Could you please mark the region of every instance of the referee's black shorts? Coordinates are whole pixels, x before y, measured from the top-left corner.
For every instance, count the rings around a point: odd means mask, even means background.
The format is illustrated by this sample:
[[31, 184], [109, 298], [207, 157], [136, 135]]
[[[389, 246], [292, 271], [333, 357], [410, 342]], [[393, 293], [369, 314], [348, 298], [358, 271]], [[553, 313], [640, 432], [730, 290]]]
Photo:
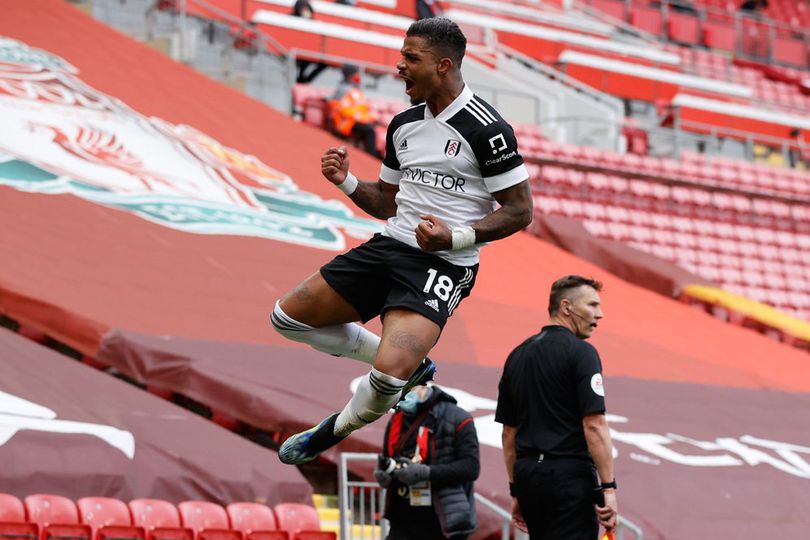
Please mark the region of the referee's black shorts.
[[520, 509], [528, 528], [531, 540], [596, 540], [599, 532], [599, 526], [594, 504], [594, 489], [597, 484], [596, 472], [592, 463], [588, 460], [572, 458], [558, 459], [547, 459], [539, 463], [536, 457], [517, 458], [514, 467], [514, 482]]
[[421, 314], [443, 328], [447, 320], [463, 299], [470, 295], [479, 266], [457, 266], [438, 256], [418, 249], [392, 238], [378, 234], [365, 243], [335, 258], [320, 269], [321, 275], [334, 290], [357, 310], [364, 323], [392, 308], [404, 308]]

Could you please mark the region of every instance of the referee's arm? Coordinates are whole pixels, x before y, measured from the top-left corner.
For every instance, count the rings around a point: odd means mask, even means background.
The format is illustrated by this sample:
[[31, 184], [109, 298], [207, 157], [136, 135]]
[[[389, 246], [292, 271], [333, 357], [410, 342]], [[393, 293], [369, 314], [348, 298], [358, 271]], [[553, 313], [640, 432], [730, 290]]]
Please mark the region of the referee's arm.
[[[613, 467], [612, 444], [607, 421], [603, 412], [586, 415], [583, 419], [583, 429], [588, 448], [597, 470], [601, 483], [609, 483], [615, 480]], [[618, 506], [615, 489], [611, 488], [604, 489], [605, 507], [597, 507], [600, 523], [608, 530], [612, 530], [617, 525]]]
[[509, 482], [514, 483], [513, 470], [516, 457], [516, 451], [515, 442], [517, 427], [506, 425], [504, 423], [502, 433], [502, 448]]

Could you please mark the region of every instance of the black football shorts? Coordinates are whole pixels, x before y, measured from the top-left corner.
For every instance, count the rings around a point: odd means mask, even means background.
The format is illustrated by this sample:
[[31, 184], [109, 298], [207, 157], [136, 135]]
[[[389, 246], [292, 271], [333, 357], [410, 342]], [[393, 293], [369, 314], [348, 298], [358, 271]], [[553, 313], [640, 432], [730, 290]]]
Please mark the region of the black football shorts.
[[364, 323], [384, 313], [389, 309], [402, 308], [420, 313], [443, 328], [447, 320], [463, 299], [470, 295], [479, 266], [456, 266], [442, 258], [381, 234], [376, 234], [369, 241], [335, 258], [320, 269], [320, 273], [328, 284], [358, 311]]

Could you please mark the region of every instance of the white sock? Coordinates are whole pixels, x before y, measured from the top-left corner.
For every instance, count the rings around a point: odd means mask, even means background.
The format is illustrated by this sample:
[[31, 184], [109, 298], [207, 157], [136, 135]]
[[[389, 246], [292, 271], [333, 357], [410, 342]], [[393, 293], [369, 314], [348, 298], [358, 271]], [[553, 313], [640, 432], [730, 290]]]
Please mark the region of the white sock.
[[359, 324], [352, 323], [316, 328], [297, 321], [286, 314], [277, 300], [271, 316], [271, 325], [282, 335], [291, 340], [308, 344], [317, 350], [333, 355], [349, 357], [372, 365], [380, 343], [380, 337], [369, 331]]
[[354, 395], [337, 418], [333, 434], [340, 436], [345, 436], [385, 415], [398, 401], [403, 387], [408, 382], [386, 374], [372, 368], [368, 376], [362, 379]]

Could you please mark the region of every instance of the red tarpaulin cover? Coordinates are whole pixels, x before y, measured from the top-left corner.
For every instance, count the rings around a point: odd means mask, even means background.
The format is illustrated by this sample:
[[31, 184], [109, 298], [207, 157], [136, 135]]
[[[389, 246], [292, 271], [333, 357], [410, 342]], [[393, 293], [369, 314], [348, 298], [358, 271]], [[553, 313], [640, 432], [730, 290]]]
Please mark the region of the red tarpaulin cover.
[[275, 454], [181, 408], [30, 341], [0, 327], [0, 465], [0, 490], [21, 497], [36, 493], [56, 493], [75, 499], [87, 496], [111, 496], [126, 501], [137, 498], [161, 498], [177, 503], [186, 500], [209, 500], [224, 504], [236, 501], [257, 501], [272, 505], [282, 502], [310, 502], [312, 489], [297, 469], [282, 465]]

